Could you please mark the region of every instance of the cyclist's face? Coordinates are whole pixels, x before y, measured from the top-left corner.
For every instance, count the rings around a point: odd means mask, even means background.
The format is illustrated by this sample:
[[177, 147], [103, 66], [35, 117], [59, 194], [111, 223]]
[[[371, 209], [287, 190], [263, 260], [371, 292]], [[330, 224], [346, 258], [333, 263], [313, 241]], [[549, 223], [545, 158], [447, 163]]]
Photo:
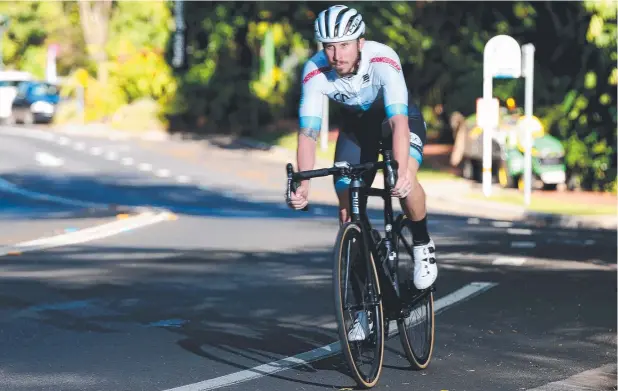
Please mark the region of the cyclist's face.
[[349, 74], [353, 71], [356, 64], [359, 59], [359, 54], [365, 41], [362, 37], [361, 39], [336, 43], [328, 43], [324, 44], [324, 51], [331, 67], [335, 69], [338, 74], [343, 76]]

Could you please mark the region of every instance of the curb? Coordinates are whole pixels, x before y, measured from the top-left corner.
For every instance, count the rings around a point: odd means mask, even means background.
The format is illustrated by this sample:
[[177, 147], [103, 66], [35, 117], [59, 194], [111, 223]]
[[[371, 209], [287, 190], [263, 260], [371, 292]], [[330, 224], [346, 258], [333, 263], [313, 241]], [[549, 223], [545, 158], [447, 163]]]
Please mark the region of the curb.
[[534, 212], [526, 212], [522, 218], [525, 221], [540, 227], [558, 227], [562, 228], [591, 229], [617, 230], [618, 226], [616, 216], [609, 215], [591, 216], [577, 216], [554, 214]]

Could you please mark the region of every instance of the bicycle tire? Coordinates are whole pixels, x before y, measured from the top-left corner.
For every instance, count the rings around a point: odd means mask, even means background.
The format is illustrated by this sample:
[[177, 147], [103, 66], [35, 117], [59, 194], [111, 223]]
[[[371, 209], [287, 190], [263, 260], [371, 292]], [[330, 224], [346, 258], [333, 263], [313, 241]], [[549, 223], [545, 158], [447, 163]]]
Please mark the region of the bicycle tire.
[[[427, 314], [426, 319], [430, 322], [423, 337], [423, 342], [427, 349], [422, 352], [418, 352], [414, 347], [413, 339], [409, 334], [409, 329], [406, 325], [406, 319], [401, 318], [397, 319], [397, 323], [400, 339], [405, 353], [408, 360], [414, 369], [421, 370], [427, 368], [432, 357], [435, 340], [435, 318], [433, 292], [429, 289], [422, 292], [416, 291], [412, 283], [411, 275], [408, 270], [406, 280], [399, 280], [409, 284], [404, 288], [409, 289], [414, 293], [407, 296], [410, 300], [420, 297], [420, 302], [424, 304]], [[404, 239], [402, 231], [405, 229], [411, 230], [411, 222], [405, 215], [401, 215], [398, 220], [397, 229], [397, 247], [400, 257], [400, 263], [403, 255], [409, 255], [410, 259], [413, 260], [413, 254], [411, 250], [412, 243], [411, 240], [406, 240], [408, 248], [400, 242]], [[406, 265], [402, 265], [399, 270], [406, 267]], [[411, 313], [410, 318], [414, 310], [412, 308]]]
[[[370, 388], [376, 385], [381, 375], [383, 361], [385, 340], [383, 310], [378, 277], [375, 265], [371, 258], [366, 258], [369, 264], [368, 270], [375, 289], [368, 292], [372, 301], [377, 304], [373, 310], [375, 333], [369, 335], [375, 335], [375, 358], [372, 364], [370, 373], [363, 373], [356, 362], [353, 352], [360, 345], [371, 342], [373, 338], [366, 338], [370, 341], [355, 342], [348, 340], [348, 328], [346, 324], [346, 307], [342, 295], [344, 288], [342, 283], [344, 274], [342, 273], [350, 263], [346, 243], [351, 242], [360, 247], [359, 251], [371, 257], [371, 253], [367, 251], [364, 243], [360, 226], [352, 221], [341, 226], [336, 241], [334, 251], [333, 288], [336, 318], [341, 349], [352, 376], [358, 385], [363, 388]], [[355, 237], [357, 241], [352, 241]], [[349, 276], [349, 272], [344, 275]]]

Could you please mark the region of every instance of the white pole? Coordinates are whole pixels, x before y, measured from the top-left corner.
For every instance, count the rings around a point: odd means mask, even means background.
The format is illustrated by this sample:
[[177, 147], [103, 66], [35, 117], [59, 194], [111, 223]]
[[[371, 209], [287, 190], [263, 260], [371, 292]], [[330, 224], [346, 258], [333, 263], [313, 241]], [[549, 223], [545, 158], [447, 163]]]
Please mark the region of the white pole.
[[[322, 151], [326, 151], [328, 147], [329, 125], [329, 105], [328, 98], [325, 94], [323, 97], [323, 110], [320, 135], [320, 147]], [[320, 42], [318, 42], [318, 49], [321, 50], [323, 49], [323, 44]]]
[[525, 135], [525, 142], [524, 171], [524, 202], [527, 207], [530, 204], [532, 183], [532, 132], [531, 121], [533, 113], [533, 80], [534, 54], [535, 48], [533, 44], [527, 44], [522, 47], [524, 53], [525, 85], [525, 104], [524, 113], [526, 121], [523, 122], [526, 124]]
[[[489, 124], [489, 121], [485, 121], [483, 128], [483, 160], [482, 165], [483, 169], [482, 178], [483, 193], [487, 197], [491, 196], [492, 177], [491, 173], [492, 161], [492, 143], [493, 125]], [[484, 77], [483, 86], [483, 101], [482, 108], [489, 107], [492, 97], [492, 87], [493, 77], [491, 75]], [[488, 111], [483, 108], [484, 113]], [[485, 116], [489, 117], [489, 113]]]

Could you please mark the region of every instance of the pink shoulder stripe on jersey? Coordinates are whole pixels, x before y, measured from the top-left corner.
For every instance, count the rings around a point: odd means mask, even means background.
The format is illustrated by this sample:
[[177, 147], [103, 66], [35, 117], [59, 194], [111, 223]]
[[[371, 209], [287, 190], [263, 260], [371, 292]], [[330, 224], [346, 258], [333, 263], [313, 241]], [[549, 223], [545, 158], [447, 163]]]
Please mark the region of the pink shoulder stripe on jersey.
[[397, 62], [390, 58], [386, 57], [375, 57], [370, 59], [370, 63], [379, 62], [388, 64], [395, 68], [396, 70], [401, 71], [401, 67], [397, 64]]
[[330, 70], [330, 67], [321, 67], [310, 72], [305, 76], [302, 83], [304, 84], [308, 82], [311, 78], [321, 73], [325, 73]]

